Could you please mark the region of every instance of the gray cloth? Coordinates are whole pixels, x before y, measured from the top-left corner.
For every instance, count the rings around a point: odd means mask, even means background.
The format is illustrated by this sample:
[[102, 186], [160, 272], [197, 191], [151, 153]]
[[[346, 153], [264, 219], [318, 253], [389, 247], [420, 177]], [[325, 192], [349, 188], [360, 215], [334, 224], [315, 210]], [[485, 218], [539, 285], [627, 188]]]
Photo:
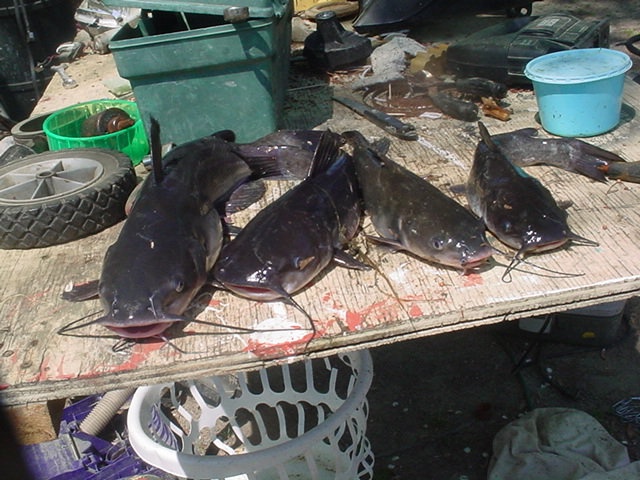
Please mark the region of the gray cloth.
[[488, 472], [488, 480], [631, 480], [640, 479], [640, 461], [631, 463], [625, 446], [616, 441], [593, 417], [581, 411], [562, 408], [541, 408], [532, 411], [507, 425], [495, 436], [493, 444], [493, 453]]

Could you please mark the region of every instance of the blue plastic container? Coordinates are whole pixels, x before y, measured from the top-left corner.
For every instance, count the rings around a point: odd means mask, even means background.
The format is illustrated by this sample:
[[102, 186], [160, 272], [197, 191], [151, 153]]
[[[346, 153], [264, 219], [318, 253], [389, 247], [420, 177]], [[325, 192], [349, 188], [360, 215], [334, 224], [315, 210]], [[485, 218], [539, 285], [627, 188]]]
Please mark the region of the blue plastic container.
[[603, 48], [588, 48], [562, 51], [544, 55], [536, 58], [527, 63], [524, 73], [532, 81], [539, 110], [540, 121], [544, 129], [550, 133], [565, 137], [587, 137], [604, 133], [616, 127], [620, 118], [625, 73], [629, 70], [632, 64], [629, 56], [622, 52]]

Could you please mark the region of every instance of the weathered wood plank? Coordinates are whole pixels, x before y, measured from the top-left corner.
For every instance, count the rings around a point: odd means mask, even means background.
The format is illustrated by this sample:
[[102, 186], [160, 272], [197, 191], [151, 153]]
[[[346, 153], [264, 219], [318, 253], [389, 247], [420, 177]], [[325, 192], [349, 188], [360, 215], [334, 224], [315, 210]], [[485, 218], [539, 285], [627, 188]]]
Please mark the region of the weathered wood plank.
[[[290, 362], [305, 356], [320, 356], [454, 330], [631, 297], [640, 293], [640, 185], [600, 184], [580, 176], [547, 167], [531, 167], [530, 172], [539, 178], [559, 200], [571, 200], [569, 223], [576, 233], [600, 242], [598, 247], [577, 246], [532, 257], [531, 262], [541, 267], [573, 275], [548, 274], [528, 265], [513, 273], [510, 283], [501, 279], [510, 257], [495, 255], [499, 263], [479, 274], [465, 275], [357, 240], [357, 246], [379, 269], [365, 272], [334, 268], [295, 298], [314, 319], [319, 336], [305, 348], [309, 332], [307, 319], [296, 310], [280, 303], [257, 304], [221, 291], [202, 298], [194, 308], [199, 320], [215, 322], [218, 326], [193, 323], [169, 330], [175, 349], [159, 341], [143, 342], [119, 353], [111, 350], [116, 340], [101, 326], [90, 326], [76, 332], [79, 336], [63, 336], [55, 333], [66, 324], [101, 310], [97, 300], [74, 305], [59, 298], [66, 284], [98, 278], [105, 249], [117, 236], [119, 225], [97, 235], [65, 245], [29, 251], [1, 251], [0, 272], [0, 401], [6, 404], [27, 403], [217, 373], [258, 368], [273, 362]], [[422, 138], [415, 143], [394, 139], [389, 155], [452, 195], [449, 186], [464, 183], [478, 138], [476, 125], [443, 118], [438, 120], [414, 119]], [[625, 95], [625, 122], [614, 132], [588, 140], [633, 160], [640, 158], [638, 126], [631, 107], [640, 109], [640, 86], [628, 82]], [[511, 121], [484, 120], [492, 134], [537, 125], [534, 118], [537, 110], [532, 92], [510, 92], [508, 99], [515, 113]], [[337, 130], [357, 129], [374, 138], [384, 132], [341, 106], [333, 105], [333, 118], [316, 127]], [[262, 202], [232, 218], [240, 225], [269, 201], [279, 195], [290, 185], [270, 182], [268, 195]], [[232, 329], [266, 327], [294, 325], [298, 330], [252, 334]], [[372, 231], [369, 222], [365, 222], [365, 231]], [[496, 248], [508, 250], [495, 241]]]

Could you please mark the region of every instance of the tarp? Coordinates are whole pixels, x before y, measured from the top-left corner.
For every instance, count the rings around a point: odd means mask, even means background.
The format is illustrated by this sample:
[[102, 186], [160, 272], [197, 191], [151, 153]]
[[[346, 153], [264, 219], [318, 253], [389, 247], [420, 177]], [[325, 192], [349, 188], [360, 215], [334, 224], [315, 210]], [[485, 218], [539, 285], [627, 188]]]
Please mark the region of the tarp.
[[488, 480], [626, 480], [640, 478], [640, 461], [631, 462], [626, 447], [613, 438], [597, 420], [584, 412], [577, 410], [562, 408], [540, 408], [532, 411], [504, 427], [494, 438], [493, 453], [488, 472]]

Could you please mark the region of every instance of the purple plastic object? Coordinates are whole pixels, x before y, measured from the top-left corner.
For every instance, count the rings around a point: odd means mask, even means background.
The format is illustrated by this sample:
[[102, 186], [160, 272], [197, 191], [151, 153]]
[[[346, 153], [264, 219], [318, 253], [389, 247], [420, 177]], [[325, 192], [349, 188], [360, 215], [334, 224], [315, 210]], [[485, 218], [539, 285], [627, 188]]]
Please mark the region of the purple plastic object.
[[120, 480], [131, 476], [149, 474], [164, 480], [174, 480], [174, 477], [143, 462], [135, 453], [126, 438], [126, 432], [116, 433], [116, 440], [112, 442], [78, 431], [79, 425], [101, 398], [99, 394], [79, 401], [64, 409], [62, 416], [58, 438], [52, 441], [22, 447], [22, 453], [30, 474], [31, 480]]

